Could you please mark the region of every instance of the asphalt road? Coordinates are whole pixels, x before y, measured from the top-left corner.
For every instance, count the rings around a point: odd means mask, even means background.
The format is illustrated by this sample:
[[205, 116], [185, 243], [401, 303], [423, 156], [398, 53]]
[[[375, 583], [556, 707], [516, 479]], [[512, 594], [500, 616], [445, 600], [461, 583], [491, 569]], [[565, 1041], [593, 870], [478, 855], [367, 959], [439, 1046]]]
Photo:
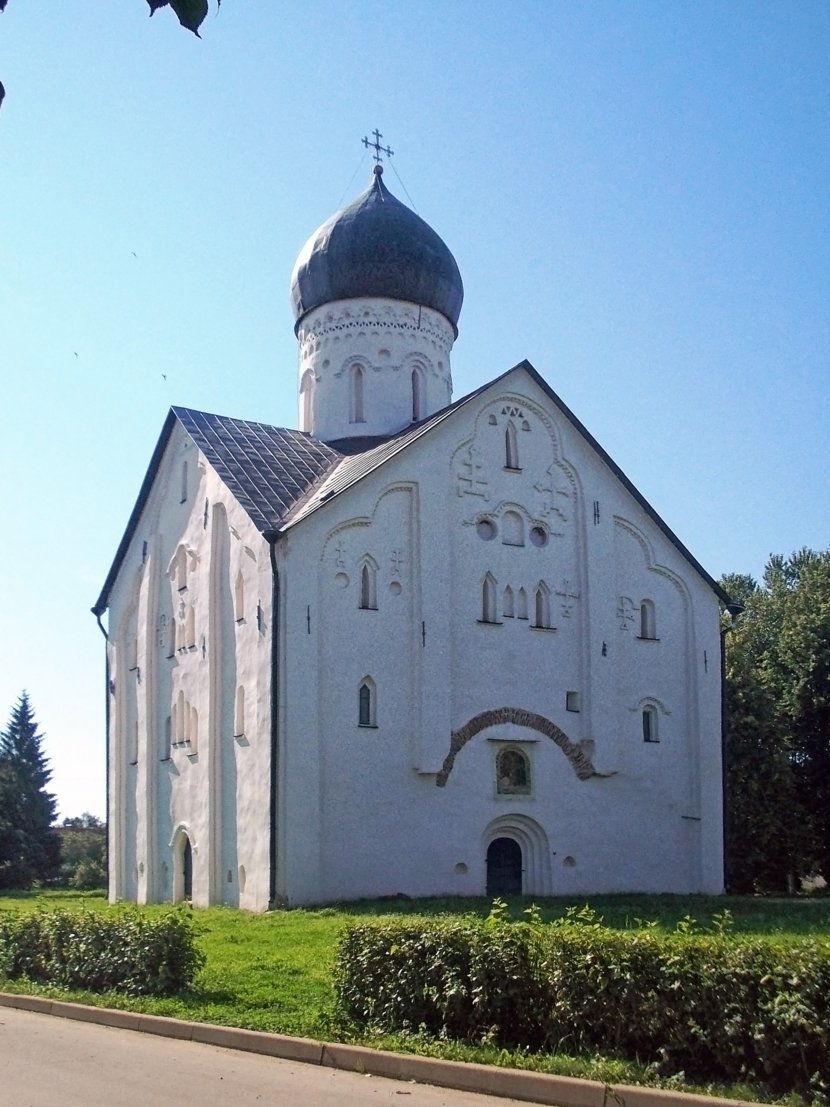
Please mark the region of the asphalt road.
[[519, 1101], [407, 1083], [195, 1043], [3, 1007], [0, 1011], [0, 1107], [164, 1107], [242, 1107], [265, 1103], [273, 1107], [379, 1107], [484, 1107], [519, 1107]]

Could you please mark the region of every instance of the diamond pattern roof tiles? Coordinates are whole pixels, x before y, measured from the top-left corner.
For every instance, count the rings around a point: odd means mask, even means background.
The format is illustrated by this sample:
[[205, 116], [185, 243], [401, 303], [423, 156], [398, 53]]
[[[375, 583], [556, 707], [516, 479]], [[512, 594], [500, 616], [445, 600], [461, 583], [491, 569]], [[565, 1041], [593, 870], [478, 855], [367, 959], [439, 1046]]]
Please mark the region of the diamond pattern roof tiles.
[[279, 528], [296, 502], [328, 471], [341, 460], [342, 455], [325, 444], [299, 431], [229, 418], [184, 408], [173, 408], [176, 417], [259, 529], [263, 532]]

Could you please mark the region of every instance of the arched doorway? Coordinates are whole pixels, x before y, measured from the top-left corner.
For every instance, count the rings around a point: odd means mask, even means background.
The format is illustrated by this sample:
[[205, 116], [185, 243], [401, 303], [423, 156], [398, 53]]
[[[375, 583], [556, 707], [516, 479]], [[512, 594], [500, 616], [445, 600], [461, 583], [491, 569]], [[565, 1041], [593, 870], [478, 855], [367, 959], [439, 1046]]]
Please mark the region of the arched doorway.
[[496, 837], [490, 844], [487, 851], [486, 866], [486, 893], [488, 897], [511, 895], [520, 895], [522, 891], [522, 873], [523, 863], [521, 846], [514, 838]]
[[173, 902], [191, 901], [193, 894], [193, 849], [188, 832], [184, 827], [180, 827], [176, 832], [171, 843], [173, 866]]

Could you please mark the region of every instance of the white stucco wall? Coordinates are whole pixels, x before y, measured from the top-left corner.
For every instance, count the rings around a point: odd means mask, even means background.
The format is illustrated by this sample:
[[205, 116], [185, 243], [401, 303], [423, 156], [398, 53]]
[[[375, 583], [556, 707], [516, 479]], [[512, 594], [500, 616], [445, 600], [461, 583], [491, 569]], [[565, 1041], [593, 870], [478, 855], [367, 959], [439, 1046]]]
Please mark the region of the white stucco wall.
[[[523, 848], [523, 891], [537, 895], [619, 891], [718, 892], [723, 888], [718, 600], [699, 574], [530, 375], [521, 367], [459, 409], [378, 469], [291, 526], [275, 545], [279, 584], [279, 618], [270, 610], [273, 580], [267, 543], [180, 426], [175, 427], [110, 597], [111, 735], [111, 897], [153, 901], [181, 897], [184, 834], [193, 846], [193, 902], [224, 902], [264, 911], [270, 899], [271, 629], [277, 624], [275, 892], [277, 901], [296, 904], [372, 895], [483, 894], [488, 846], [495, 837], [511, 837]], [[528, 794], [499, 794], [495, 758], [505, 748], [523, 750], [532, 774]], [[359, 687], [371, 681], [377, 715], [360, 725]], [[642, 707], [654, 709], [659, 742], [643, 742]], [[654, 605], [654, 639], [640, 635], [641, 602]], [[487, 574], [494, 580], [495, 609], [485, 621], [481, 588]], [[538, 587], [545, 592], [549, 626], [534, 627]], [[370, 576], [370, 609], [360, 609], [363, 566]], [[245, 688], [244, 724], [237, 710], [238, 688]]]
[[[389, 435], [434, 412], [450, 404], [452, 390], [450, 356], [454, 338], [453, 328], [441, 314], [428, 307], [380, 298], [366, 298], [330, 303], [314, 310], [303, 319], [299, 332], [299, 428], [325, 441], [358, 436]], [[413, 372], [419, 376], [419, 411], [413, 412]], [[354, 374], [361, 375], [360, 400], [356, 404]]]
[[[402, 892], [411, 895], [484, 892], [486, 845], [498, 833], [521, 841], [526, 863], [525, 890], [537, 893], [722, 890], [718, 607], [712, 591], [530, 377], [519, 369], [496, 392], [483, 394], [384, 466], [298, 524], [279, 545], [283, 598], [281, 754], [280, 892], [290, 903]], [[506, 722], [484, 728], [458, 751], [443, 788], [436, 784], [454, 732], [480, 713], [506, 707], [535, 712], [549, 720], [601, 773], [581, 781], [559, 744], [536, 730]], [[495, 782], [495, 751], [511, 743], [526, 750], [533, 770], [530, 796], [498, 795]], [[623, 599], [653, 602], [658, 641], [641, 640]], [[358, 688], [366, 676], [377, 688], [377, 727], [358, 726]], [[377, 575], [377, 610], [359, 610], [361, 568], [368, 558]], [[488, 571], [498, 581], [497, 622], [482, 623], [482, 581]], [[534, 591], [542, 581], [549, 590], [551, 629], [533, 629]], [[526, 591], [529, 619], [503, 615], [505, 585]], [[524, 545], [503, 544], [505, 512], [515, 512], [524, 524]], [[642, 707], [647, 702], [658, 710], [659, 742], [643, 742]], [[505, 468], [505, 432], [510, 420], [517, 427], [518, 468]], [[486, 517], [497, 532], [491, 540], [480, 538], [475, 524]], [[567, 692], [577, 693], [580, 711], [566, 710]], [[544, 546], [530, 543], [530, 528], [542, 528]]]
[[[270, 770], [270, 643], [267, 620], [270, 609], [271, 573], [266, 543], [180, 426], [172, 434], [154, 484], [109, 600], [109, 645], [111, 678], [110, 801], [112, 814], [110, 896], [147, 902], [181, 898], [184, 834], [191, 841], [194, 903], [227, 902], [262, 910], [269, 904], [269, 810], [261, 792]], [[235, 726], [237, 689], [245, 688], [244, 726]]]

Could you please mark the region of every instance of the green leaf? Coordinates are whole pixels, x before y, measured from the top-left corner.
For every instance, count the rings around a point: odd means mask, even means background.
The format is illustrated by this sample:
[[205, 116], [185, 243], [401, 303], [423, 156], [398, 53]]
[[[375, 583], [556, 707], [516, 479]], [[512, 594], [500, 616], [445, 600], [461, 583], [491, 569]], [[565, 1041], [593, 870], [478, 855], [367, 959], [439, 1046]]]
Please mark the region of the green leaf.
[[199, 37], [199, 28], [208, 14], [208, 0], [169, 0], [169, 4], [177, 16], [181, 25], [190, 30]]
[[[209, 7], [208, 0], [147, 0], [151, 16], [160, 8], [170, 6], [176, 15], [181, 25], [195, 34], [199, 37], [199, 29], [208, 13]], [[218, 7], [221, 0], [217, 0]]]

